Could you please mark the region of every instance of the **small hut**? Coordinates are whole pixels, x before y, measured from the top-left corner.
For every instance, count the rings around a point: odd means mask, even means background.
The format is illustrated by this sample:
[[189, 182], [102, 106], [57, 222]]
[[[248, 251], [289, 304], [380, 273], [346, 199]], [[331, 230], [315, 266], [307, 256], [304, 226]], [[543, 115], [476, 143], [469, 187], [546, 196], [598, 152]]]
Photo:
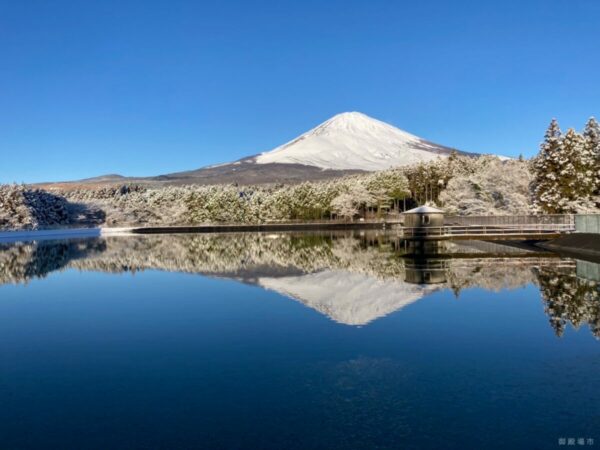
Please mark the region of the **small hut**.
[[444, 226], [444, 211], [428, 206], [421, 206], [404, 212], [405, 216], [404, 226], [414, 228], [439, 227]]
[[444, 211], [428, 206], [420, 206], [404, 213], [404, 223], [403, 234], [406, 239], [440, 239], [444, 237], [445, 230], [444, 227]]

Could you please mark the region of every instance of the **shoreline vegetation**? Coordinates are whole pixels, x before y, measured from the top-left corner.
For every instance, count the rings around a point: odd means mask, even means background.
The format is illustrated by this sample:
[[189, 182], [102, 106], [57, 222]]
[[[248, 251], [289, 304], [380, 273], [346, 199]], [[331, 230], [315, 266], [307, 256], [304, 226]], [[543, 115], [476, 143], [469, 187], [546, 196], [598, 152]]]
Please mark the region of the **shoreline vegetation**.
[[448, 157], [414, 165], [321, 181], [308, 181], [298, 184], [268, 184], [251, 186], [217, 185], [156, 186], [140, 184], [94, 186], [72, 183], [68, 189], [63, 185], [42, 189], [26, 185], [0, 185], [0, 231], [79, 227], [182, 226], [221, 224], [253, 224], [340, 219], [351, 221], [358, 218], [379, 219], [426, 203], [442, 208], [450, 215], [516, 215], [582, 213], [600, 213], [600, 125], [591, 117], [581, 135], [571, 128], [563, 135], [555, 119], [551, 122], [537, 156], [529, 161], [524, 159], [504, 160], [494, 156], [471, 157], [453, 153]]

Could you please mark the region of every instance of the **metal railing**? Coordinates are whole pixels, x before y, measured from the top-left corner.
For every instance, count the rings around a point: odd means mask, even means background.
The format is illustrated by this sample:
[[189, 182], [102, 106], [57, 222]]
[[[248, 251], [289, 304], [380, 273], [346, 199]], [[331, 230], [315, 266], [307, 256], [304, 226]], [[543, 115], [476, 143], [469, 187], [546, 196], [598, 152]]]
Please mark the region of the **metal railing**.
[[278, 221], [276, 220], [267, 220], [256, 222], [262, 224], [347, 224], [370, 223], [385, 223], [389, 221], [382, 217], [383, 218], [352, 219], [348, 218], [320, 219], [290, 219]]
[[429, 227], [403, 227], [402, 229], [405, 236], [420, 237], [450, 236], [467, 236], [504, 235], [508, 236], [513, 235], [548, 234], [567, 233], [575, 231], [574, 224], [529, 224], [527, 225], [506, 225], [502, 226], [494, 225], [449, 226]]
[[486, 216], [457, 216], [447, 215], [444, 219], [444, 224], [450, 226], [488, 225], [497, 225], [501, 226], [512, 225], [552, 224], [575, 224], [575, 216], [571, 214], [546, 214], [544, 215], [519, 215], [497, 216], [488, 215]]

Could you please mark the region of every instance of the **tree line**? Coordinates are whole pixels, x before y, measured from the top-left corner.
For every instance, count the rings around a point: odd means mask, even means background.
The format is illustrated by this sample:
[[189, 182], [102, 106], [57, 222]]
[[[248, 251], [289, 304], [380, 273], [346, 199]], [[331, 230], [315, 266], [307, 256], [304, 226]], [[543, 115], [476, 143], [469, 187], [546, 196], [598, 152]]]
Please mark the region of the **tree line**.
[[562, 133], [556, 119], [552, 120], [546, 132], [538, 154], [532, 161], [533, 180], [532, 185], [533, 202], [536, 209], [543, 213], [558, 213], [597, 212], [600, 204], [600, 126], [593, 116], [586, 124], [583, 133], [579, 133], [571, 127], [566, 133]]

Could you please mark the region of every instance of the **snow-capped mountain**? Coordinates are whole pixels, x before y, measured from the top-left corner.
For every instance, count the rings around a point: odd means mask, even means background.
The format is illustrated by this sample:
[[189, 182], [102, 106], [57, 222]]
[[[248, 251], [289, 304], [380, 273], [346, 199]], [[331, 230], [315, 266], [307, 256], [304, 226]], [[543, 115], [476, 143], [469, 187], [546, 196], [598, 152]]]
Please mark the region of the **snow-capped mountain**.
[[[132, 182], [162, 184], [229, 184], [236, 183], [242, 185], [270, 183], [299, 183], [304, 181], [329, 179], [355, 173], [380, 170], [417, 163], [448, 156], [454, 149], [433, 143], [358, 112], [348, 112], [338, 114], [314, 128], [287, 143], [267, 152], [243, 158], [233, 162], [219, 164], [188, 171], [173, 173], [151, 177], [123, 177], [119, 175], [111, 175], [74, 182], [102, 184]], [[476, 154], [457, 151], [459, 153], [477, 156]]]
[[451, 149], [432, 143], [385, 123], [358, 112], [346, 112], [335, 116], [286, 144], [254, 157], [253, 161], [258, 164], [278, 163], [283, 164], [298, 164], [318, 167], [322, 169], [375, 171], [427, 161], [450, 154]]

